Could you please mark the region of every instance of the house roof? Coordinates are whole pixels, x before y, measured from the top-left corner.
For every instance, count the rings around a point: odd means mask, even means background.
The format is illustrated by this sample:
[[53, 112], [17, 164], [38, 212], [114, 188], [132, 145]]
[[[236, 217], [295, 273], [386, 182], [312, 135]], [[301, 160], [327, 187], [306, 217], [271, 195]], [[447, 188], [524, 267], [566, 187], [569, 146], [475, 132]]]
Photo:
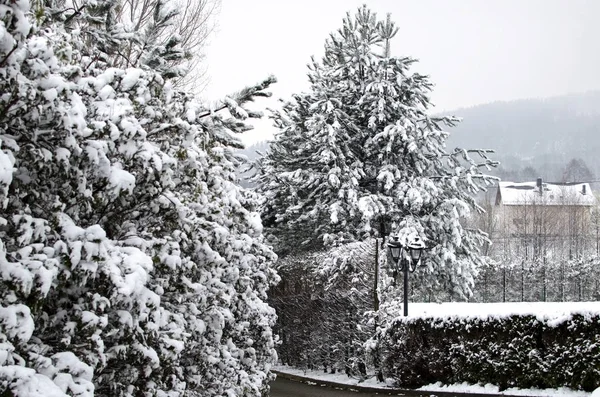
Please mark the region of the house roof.
[[571, 183], [567, 184], [549, 183], [542, 183], [542, 194], [540, 194], [540, 188], [537, 181], [520, 183], [505, 181], [501, 181], [499, 185], [496, 201], [496, 205], [559, 205], [592, 206], [596, 204], [596, 199], [592, 192], [589, 183]]

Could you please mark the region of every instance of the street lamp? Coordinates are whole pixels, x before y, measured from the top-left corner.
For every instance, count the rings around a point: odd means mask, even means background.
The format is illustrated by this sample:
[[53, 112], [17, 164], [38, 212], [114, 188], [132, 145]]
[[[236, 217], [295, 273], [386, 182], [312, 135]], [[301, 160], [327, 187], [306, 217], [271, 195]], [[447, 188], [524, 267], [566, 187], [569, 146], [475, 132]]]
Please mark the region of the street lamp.
[[[378, 292], [379, 272], [379, 252], [380, 248], [379, 243], [379, 239], [376, 239], [375, 244], [375, 266], [374, 277], [373, 300], [373, 307], [376, 313], [379, 309], [379, 296]], [[392, 227], [390, 219], [385, 215], [381, 215], [377, 220], [376, 226], [379, 230], [379, 236], [382, 240], [381, 244], [381, 248], [383, 248], [386, 236], [390, 234]]]
[[402, 271], [404, 276], [404, 316], [408, 316], [408, 272], [414, 272], [416, 269], [420, 261], [422, 251], [425, 247], [423, 240], [418, 236], [411, 237], [405, 246], [400, 242], [398, 236], [390, 237], [388, 244], [389, 253], [391, 257], [395, 275], [398, 271]]

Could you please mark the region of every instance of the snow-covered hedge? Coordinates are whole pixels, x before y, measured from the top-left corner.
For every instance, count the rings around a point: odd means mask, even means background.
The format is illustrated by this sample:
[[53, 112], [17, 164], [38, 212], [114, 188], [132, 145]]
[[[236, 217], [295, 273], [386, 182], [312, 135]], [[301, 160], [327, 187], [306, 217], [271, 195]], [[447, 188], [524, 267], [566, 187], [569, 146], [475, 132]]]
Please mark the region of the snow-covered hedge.
[[[135, 38], [113, 19], [121, 3], [102, 0], [84, 1], [76, 11], [69, 2], [54, 1], [0, 0], [0, 395], [57, 397], [186, 396], [259, 396], [267, 394], [271, 363], [276, 360], [275, 341], [271, 330], [276, 312], [266, 304], [266, 290], [278, 280], [270, 266], [276, 256], [263, 241], [257, 196], [236, 186], [236, 161], [231, 149], [240, 143], [232, 135], [248, 129], [243, 119], [258, 115], [242, 108], [243, 103], [262, 95], [273, 79], [241, 91], [223, 104], [234, 117], [224, 116], [196, 101], [191, 94], [174, 89], [166, 67], [177, 49], [151, 44], [152, 28]], [[116, 67], [110, 58], [132, 43], [141, 47], [144, 62], [125, 68]], [[172, 13], [163, 13], [166, 2], [156, 1], [153, 16], [154, 30]]]
[[[472, 383], [496, 384], [502, 389], [511, 387], [528, 388], [549, 388], [568, 387], [591, 392], [600, 385], [600, 303], [574, 304], [565, 312], [566, 305], [549, 303], [544, 305], [548, 309], [555, 305], [559, 310], [535, 313], [534, 306], [523, 305], [526, 310], [501, 312], [490, 310], [485, 316], [474, 310], [464, 315], [435, 313], [409, 317], [396, 317], [378, 336], [384, 352], [383, 370], [386, 376], [394, 379], [400, 387], [417, 387], [437, 382], [448, 384], [467, 382]], [[470, 305], [474, 309], [486, 305]]]

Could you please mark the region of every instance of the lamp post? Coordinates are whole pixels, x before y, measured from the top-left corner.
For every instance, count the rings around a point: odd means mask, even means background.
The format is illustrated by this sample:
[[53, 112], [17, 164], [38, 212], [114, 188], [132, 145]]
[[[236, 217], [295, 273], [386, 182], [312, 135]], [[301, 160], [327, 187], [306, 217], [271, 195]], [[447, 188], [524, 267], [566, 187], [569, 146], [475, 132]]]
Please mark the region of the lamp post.
[[[373, 302], [373, 307], [376, 313], [379, 309], [379, 296], [378, 292], [379, 274], [379, 259], [380, 251], [379, 238], [375, 238], [375, 252], [374, 275]], [[383, 249], [386, 237], [390, 234], [391, 230], [391, 222], [387, 216], [383, 215], [377, 219], [377, 226], [379, 230], [379, 235], [381, 239], [381, 247]]]
[[402, 271], [404, 278], [404, 316], [408, 316], [408, 272], [414, 272], [419, 264], [422, 251], [425, 247], [423, 240], [416, 236], [410, 239], [405, 246], [400, 242], [398, 236], [393, 236], [388, 243], [389, 252], [392, 259], [392, 266], [394, 267], [394, 271]]

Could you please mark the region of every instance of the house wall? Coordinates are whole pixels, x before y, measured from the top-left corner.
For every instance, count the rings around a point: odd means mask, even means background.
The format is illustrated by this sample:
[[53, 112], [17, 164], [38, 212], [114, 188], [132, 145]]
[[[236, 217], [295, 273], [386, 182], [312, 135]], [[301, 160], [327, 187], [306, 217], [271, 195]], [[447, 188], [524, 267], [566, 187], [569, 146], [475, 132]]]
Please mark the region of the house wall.
[[507, 255], [514, 256], [515, 254], [526, 258], [536, 258], [549, 255], [564, 257], [571, 257], [582, 254], [593, 245], [595, 228], [591, 224], [591, 206], [569, 205], [524, 204], [522, 205], [503, 205], [497, 206], [498, 222], [498, 229], [496, 233], [496, 251], [501, 250]]
[[469, 219], [469, 226], [487, 232], [492, 243], [482, 245], [482, 253], [490, 257], [489, 265], [483, 268], [476, 281], [474, 300], [485, 302], [510, 301], [555, 301], [600, 299], [600, 282], [597, 276], [600, 263], [600, 208], [591, 190], [585, 194], [579, 189], [572, 189], [569, 197], [569, 185], [558, 190], [554, 185], [542, 193], [520, 186], [504, 196], [499, 191], [494, 202], [482, 199], [481, 204], [486, 211]]

